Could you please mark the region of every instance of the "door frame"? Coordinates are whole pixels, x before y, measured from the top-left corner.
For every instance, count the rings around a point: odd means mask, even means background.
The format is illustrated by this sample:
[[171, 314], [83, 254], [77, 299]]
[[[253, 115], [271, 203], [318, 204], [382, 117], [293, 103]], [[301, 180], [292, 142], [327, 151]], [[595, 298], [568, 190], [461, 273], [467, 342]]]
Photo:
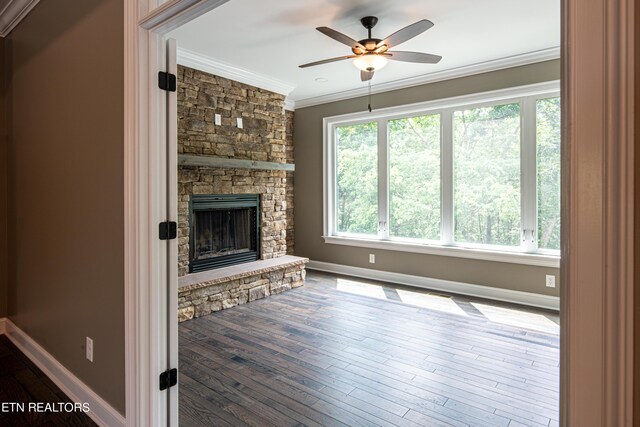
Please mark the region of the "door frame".
[[639, 70], [635, 57], [634, 37], [640, 28], [635, 21], [634, 0], [592, 0], [587, 4], [582, 0], [562, 0], [562, 89], [563, 115], [562, 190], [561, 331], [561, 426], [610, 426], [631, 427], [633, 422], [634, 252], [634, 179], [637, 172], [634, 162], [636, 133], [634, 103], [635, 75]]
[[[562, 16], [563, 178], [561, 289], [561, 426], [610, 426], [631, 427], [633, 420], [633, 372], [634, 192], [633, 177], [636, 172], [634, 158], [634, 77], [639, 68], [634, 61], [635, 12], [633, 0], [593, 0], [586, 6], [583, 0], [562, 0]], [[157, 196], [162, 189], [156, 179], [158, 175], [158, 143], [165, 128], [165, 112], [160, 93], [155, 89], [155, 77], [164, 64], [163, 34], [229, 0], [172, 0], [160, 5], [157, 0], [133, 0], [125, 2], [124, 26], [125, 36], [125, 213], [126, 419], [129, 426], [165, 425], [168, 420], [162, 394], [157, 390], [158, 360], [155, 352], [162, 342], [157, 322], [167, 321], [154, 305], [159, 293], [153, 285], [161, 278], [161, 251], [155, 228], [162, 215]]]
[[[124, 110], [125, 132], [124, 138], [125, 188], [125, 306], [126, 426], [177, 426], [178, 410], [169, 411], [167, 392], [159, 391], [159, 375], [166, 370], [169, 362], [177, 360], [177, 340], [172, 337], [168, 355], [167, 335], [177, 335], [177, 315], [169, 318], [166, 308], [169, 303], [165, 287], [171, 270], [177, 276], [176, 269], [167, 269], [168, 245], [158, 238], [158, 224], [167, 220], [167, 194], [169, 190], [166, 173], [167, 97], [157, 86], [158, 71], [165, 71], [167, 54], [163, 36], [170, 30], [226, 2], [228, 0], [174, 0], [161, 4], [156, 0], [133, 0], [124, 2], [124, 88], [125, 106]], [[173, 407], [177, 408], [177, 392], [169, 394]]]

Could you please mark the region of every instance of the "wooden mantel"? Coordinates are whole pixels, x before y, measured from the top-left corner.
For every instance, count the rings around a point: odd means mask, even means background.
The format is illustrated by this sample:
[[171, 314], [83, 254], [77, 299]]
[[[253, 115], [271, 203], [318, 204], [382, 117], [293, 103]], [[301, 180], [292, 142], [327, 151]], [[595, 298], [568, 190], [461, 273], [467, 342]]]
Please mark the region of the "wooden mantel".
[[178, 157], [178, 164], [182, 166], [202, 166], [232, 169], [247, 169], [268, 170], [295, 171], [295, 164], [238, 159], [210, 156], [181, 154]]

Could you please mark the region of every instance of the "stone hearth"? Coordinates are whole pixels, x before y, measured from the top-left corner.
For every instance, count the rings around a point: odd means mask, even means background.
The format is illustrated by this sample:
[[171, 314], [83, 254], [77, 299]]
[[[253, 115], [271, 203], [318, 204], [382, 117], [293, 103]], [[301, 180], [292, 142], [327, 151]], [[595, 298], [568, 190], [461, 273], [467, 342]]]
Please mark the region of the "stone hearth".
[[261, 260], [192, 274], [179, 278], [179, 305], [178, 316], [180, 322], [188, 320], [259, 299], [304, 285], [305, 275], [305, 265], [309, 259], [287, 255], [282, 257], [266, 260]]

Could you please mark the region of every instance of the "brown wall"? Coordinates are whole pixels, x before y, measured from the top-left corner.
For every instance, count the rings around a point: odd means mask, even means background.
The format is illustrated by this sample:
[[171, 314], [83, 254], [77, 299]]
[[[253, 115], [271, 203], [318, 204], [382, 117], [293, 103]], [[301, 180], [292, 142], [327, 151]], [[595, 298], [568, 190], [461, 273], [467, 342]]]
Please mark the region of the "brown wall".
[[7, 235], [7, 164], [6, 160], [7, 144], [6, 101], [6, 94], [7, 74], [5, 69], [4, 52], [5, 40], [0, 37], [0, 318], [6, 317], [7, 313], [8, 285], [8, 277], [7, 266], [8, 256], [7, 252], [8, 248]]
[[[323, 192], [322, 149], [322, 118], [364, 110], [367, 104], [365, 96], [296, 110], [294, 125], [294, 140], [296, 167], [295, 178], [296, 220], [295, 251], [297, 255], [308, 257], [313, 260], [462, 282], [557, 296], [560, 288], [549, 288], [545, 287], [545, 275], [554, 274], [559, 284], [559, 269], [439, 256], [325, 244], [322, 239], [323, 219], [322, 196]], [[380, 108], [413, 103], [560, 79], [560, 60], [546, 62], [383, 93], [373, 96], [372, 106]], [[368, 264], [368, 253], [376, 253], [376, 264]]]
[[[9, 230], [9, 318], [60, 362], [120, 412], [125, 411], [123, 217], [123, 133], [123, 59], [123, 2], [119, 0], [42, 0], [4, 41], [10, 84], [9, 96], [8, 193]], [[86, 335], [94, 339], [94, 363], [86, 361], [84, 345]]]
[[634, 31], [636, 32], [635, 55], [635, 79], [634, 83], [635, 89], [634, 98], [635, 116], [634, 133], [636, 140], [635, 147], [634, 172], [635, 170], [634, 185], [634, 222], [635, 228], [634, 243], [634, 277], [635, 281], [634, 304], [634, 414], [634, 427], [640, 427], [640, 148], [640, 106], [640, 41], [640, 7], [635, 7], [635, 26]]

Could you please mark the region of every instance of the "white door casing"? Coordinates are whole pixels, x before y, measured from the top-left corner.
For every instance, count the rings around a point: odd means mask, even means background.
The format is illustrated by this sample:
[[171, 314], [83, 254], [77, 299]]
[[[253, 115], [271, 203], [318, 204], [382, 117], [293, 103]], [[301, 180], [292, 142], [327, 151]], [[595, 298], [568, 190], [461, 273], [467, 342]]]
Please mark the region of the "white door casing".
[[[177, 154], [177, 91], [166, 91], [166, 184], [167, 204], [166, 219], [170, 222], [178, 223], [178, 182], [177, 177], [178, 171]], [[166, 292], [167, 312], [167, 369], [178, 369], [178, 321], [177, 317], [178, 303], [178, 238], [167, 240], [167, 275]], [[172, 427], [178, 427], [179, 423], [178, 416], [178, 401], [179, 383], [167, 390], [169, 420], [168, 425]], [[166, 42], [166, 72], [177, 77], [177, 57], [176, 40], [169, 38]]]
[[124, 120], [125, 126], [125, 301], [126, 421], [128, 426], [178, 426], [177, 388], [159, 391], [159, 375], [169, 367], [177, 367], [177, 239], [167, 243], [158, 238], [159, 223], [169, 220], [177, 222], [177, 165], [176, 130], [177, 122], [175, 93], [169, 96], [158, 88], [158, 72], [166, 70], [169, 63], [175, 72], [175, 45], [169, 54], [163, 35], [172, 29], [223, 4], [229, 0], [172, 0], [161, 4], [156, 0], [137, 0], [125, 2]]
[[[563, 16], [563, 121], [565, 126], [563, 156], [563, 248], [561, 291], [562, 358], [561, 363], [561, 425], [568, 427], [609, 426], [630, 427], [632, 422], [633, 356], [633, 200], [634, 146], [633, 111], [634, 75], [638, 66], [633, 62], [635, 22], [634, 0], [594, 0], [587, 5], [582, 0], [562, 0]], [[157, 375], [164, 367], [156, 351], [166, 338], [166, 310], [158, 310], [158, 283], [166, 283], [168, 271], [160, 266], [166, 255], [157, 239], [157, 225], [167, 211], [157, 195], [166, 193], [166, 179], [158, 181], [160, 165], [166, 165], [157, 145], [165, 149], [166, 113], [155, 85], [157, 73], [166, 63], [162, 34], [222, 4], [228, 0], [173, 0], [158, 6], [155, 0], [125, 1], [125, 282], [127, 394], [127, 426], [160, 426], [168, 423], [166, 400], [158, 390]]]

